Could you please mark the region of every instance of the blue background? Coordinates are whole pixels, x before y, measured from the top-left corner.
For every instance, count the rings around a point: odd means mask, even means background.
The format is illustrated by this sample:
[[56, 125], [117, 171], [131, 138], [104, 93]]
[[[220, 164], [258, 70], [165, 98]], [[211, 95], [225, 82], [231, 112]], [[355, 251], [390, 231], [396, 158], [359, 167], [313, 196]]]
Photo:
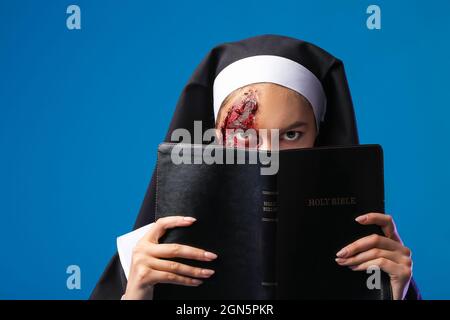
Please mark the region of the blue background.
[[[355, 105], [361, 143], [381, 143], [385, 150], [386, 210], [395, 217], [402, 239], [414, 252], [415, 276], [425, 298], [450, 298], [449, 264], [450, 218], [448, 213], [449, 169], [449, 78], [450, 70], [449, 28], [450, 1], [376, 1], [382, 12], [382, 30], [369, 31], [366, 26], [368, 1], [283, 1], [94, 1], [21, 1], [1, 0], [0, 5], [0, 216], [0, 299], [86, 299], [115, 249], [115, 237], [131, 230], [154, 167], [157, 144], [163, 139], [180, 92], [196, 66], [211, 48], [219, 43], [266, 33], [282, 34], [310, 41], [324, 48], [344, 61]], [[74, 3], [81, 7], [82, 31], [66, 29], [66, 7]], [[81, 290], [68, 290], [66, 286], [66, 267], [72, 264], [80, 265], [82, 274]]]

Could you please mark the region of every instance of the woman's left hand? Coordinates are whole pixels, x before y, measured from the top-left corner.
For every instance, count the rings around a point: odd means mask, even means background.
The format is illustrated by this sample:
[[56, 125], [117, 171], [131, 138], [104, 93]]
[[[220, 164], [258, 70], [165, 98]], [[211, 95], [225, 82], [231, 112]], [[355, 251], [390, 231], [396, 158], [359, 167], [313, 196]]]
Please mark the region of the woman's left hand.
[[374, 234], [360, 239], [348, 245], [339, 251], [336, 255], [336, 261], [339, 265], [348, 267], [355, 271], [361, 271], [366, 270], [371, 266], [377, 266], [389, 275], [394, 300], [404, 299], [410, 283], [412, 275], [412, 262], [410, 249], [404, 246], [397, 232], [395, 224], [391, 216], [380, 213], [368, 213], [354, 219], [359, 223], [363, 225], [369, 225], [374, 224], [381, 227], [385, 236]]

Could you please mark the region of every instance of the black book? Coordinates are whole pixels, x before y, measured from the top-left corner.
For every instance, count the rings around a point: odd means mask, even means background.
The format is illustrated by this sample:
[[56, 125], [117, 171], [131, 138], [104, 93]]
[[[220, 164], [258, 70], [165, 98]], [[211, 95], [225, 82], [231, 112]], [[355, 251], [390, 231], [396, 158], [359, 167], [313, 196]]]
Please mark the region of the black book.
[[[171, 229], [160, 239], [160, 243], [180, 243], [204, 249], [218, 254], [218, 258], [210, 263], [180, 259], [176, 260], [194, 266], [215, 269], [215, 274], [198, 287], [187, 287], [169, 284], [156, 284], [154, 291], [154, 299], [392, 299], [389, 277], [383, 272], [378, 271], [380, 282], [372, 282], [374, 273], [356, 272], [335, 263], [336, 252], [348, 244], [362, 237], [375, 233], [383, 234], [378, 226], [363, 226], [354, 221], [357, 216], [369, 212], [384, 212], [383, 154], [380, 145], [363, 145], [347, 147], [327, 147], [278, 151], [267, 154], [263, 151], [224, 148], [219, 146], [169, 144], [165, 142], [159, 146], [157, 167], [156, 218], [174, 215], [192, 216], [198, 219], [191, 227]], [[270, 166], [279, 168], [276, 174], [268, 175], [261, 173]], [[215, 161], [206, 160], [204, 155], [213, 155]], [[264, 154], [271, 159], [271, 163], [264, 163]], [[179, 158], [174, 160], [173, 155], [184, 157], [181, 164]]]

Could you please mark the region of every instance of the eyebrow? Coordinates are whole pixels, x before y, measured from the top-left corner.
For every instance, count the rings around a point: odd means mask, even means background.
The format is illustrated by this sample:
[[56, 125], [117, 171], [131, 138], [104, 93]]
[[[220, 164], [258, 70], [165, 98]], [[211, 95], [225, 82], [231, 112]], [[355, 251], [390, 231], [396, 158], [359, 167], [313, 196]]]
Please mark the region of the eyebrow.
[[307, 124], [306, 122], [302, 121], [297, 121], [293, 123], [288, 126], [282, 130], [280, 131], [285, 132], [291, 130], [291, 129], [303, 126], [306, 126]]

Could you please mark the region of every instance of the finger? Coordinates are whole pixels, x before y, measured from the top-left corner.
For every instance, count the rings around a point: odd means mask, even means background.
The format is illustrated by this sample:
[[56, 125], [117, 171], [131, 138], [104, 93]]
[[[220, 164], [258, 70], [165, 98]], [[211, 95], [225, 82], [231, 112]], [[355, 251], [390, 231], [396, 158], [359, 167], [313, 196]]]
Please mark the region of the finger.
[[203, 283], [203, 281], [198, 279], [195, 279], [175, 274], [170, 272], [155, 270], [152, 271], [152, 272], [154, 276], [155, 283], [161, 283], [174, 284], [188, 286], [198, 286]]
[[392, 276], [401, 276], [404, 268], [401, 265], [394, 262], [388, 259], [384, 258], [376, 258], [378, 259], [371, 260], [355, 266], [351, 266], [350, 269], [354, 271], [364, 271], [371, 267], [376, 266], [378, 267], [385, 272]]
[[196, 219], [192, 217], [176, 216], [169, 216], [171, 217], [166, 217], [158, 219], [150, 229], [144, 237], [144, 239], [153, 243], [158, 243], [159, 238], [165, 234], [166, 230], [171, 228], [178, 227], [184, 227], [192, 225], [192, 223], [196, 221]]
[[410, 253], [409, 249], [403, 246], [398, 242], [383, 236], [376, 234], [372, 234], [372, 235], [361, 238], [343, 248], [336, 254], [338, 258], [343, 258], [350, 257], [358, 253], [369, 250], [373, 248], [385, 249], [386, 250], [395, 251], [397, 250], [402, 252], [406, 255]]
[[182, 275], [194, 278], [209, 278], [215, 273], [214, 270], [194, 267], [184, 264], [173, 261], [152, 258], [149, 262], [150, 267], [155, 270], [164, 271], [180, 275]]
[[386, 214], [374, 212], [371, 212], [360, 216], [355, 219], [358, 223], [365, 225], [369, 225], [373, 224], [377, 225], [381, 227], [383, 232], [388, 238], [401, 242], [401, 240], [399, 236], [392, 216]]
[[202, 261], [211, 261], [217, 258], [217, 255], [211, 252], [205, 251], [205, 250], [189, 246], [173, 243], [168, 244], [153, 244], [148, 247], [148, 252], [150, 256], [158, 258], [181, 258], [197, 260]]
[[[354, 271], [362, 271], [367, 270], [370, 268], [377, 267], [385, 272], [390, 276], [391, 280], [391, 284], [393, 291], [393, 300], [402, 299], [406, 293], [404, 284], [410, 280], [412, 276], [412, 267], [398, 264], [388, 259], [384, 258], [378, 258], [355, 266], [350, 266], [349, 268]], [[393, 279], [397, 283], [394, 288]]]
[[393, 251], [385, 250], [377, 248], [374, 248], [367, 251], [362, 252], [351, 257], [345, 258], [337, 258], [335, 259], [338, 264], [342, 266], [350, 266], [357, 265], [379, 258], [385, 258], [393, 261], [400, 264], [405, 263], [403, 264], [408, 264], [410, 259], [397, 251]]

